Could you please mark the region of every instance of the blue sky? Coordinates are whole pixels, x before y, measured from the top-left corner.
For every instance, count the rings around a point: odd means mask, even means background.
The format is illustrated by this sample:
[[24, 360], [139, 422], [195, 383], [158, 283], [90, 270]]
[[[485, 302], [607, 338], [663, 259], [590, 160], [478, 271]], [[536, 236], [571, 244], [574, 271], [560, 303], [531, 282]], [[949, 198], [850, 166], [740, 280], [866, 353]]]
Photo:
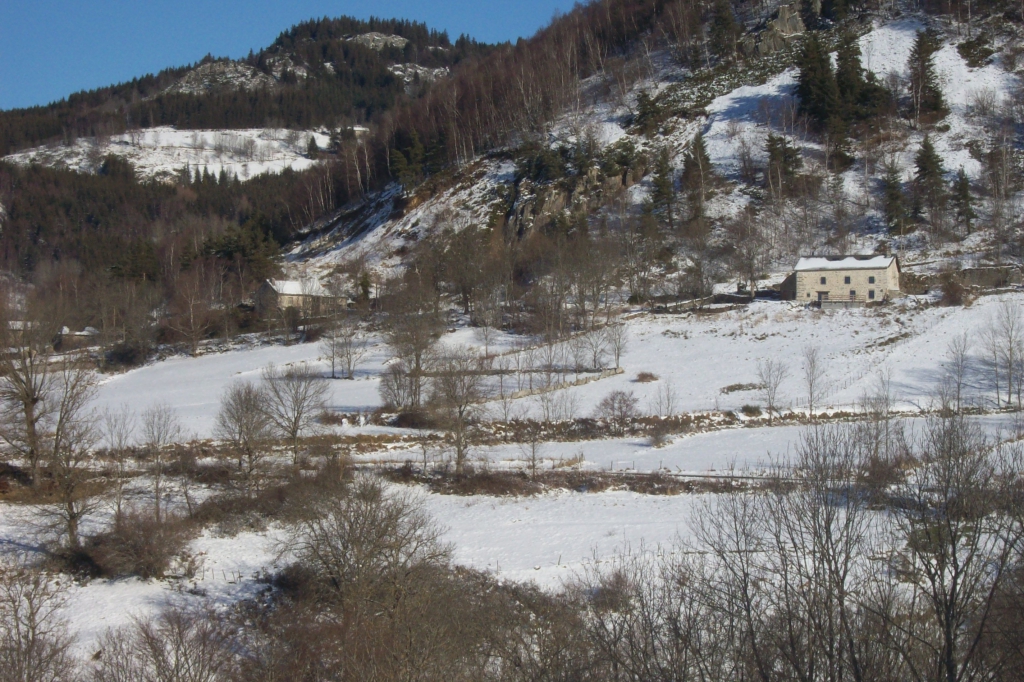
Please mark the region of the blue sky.
[[281, 31], [296, 23], [314, 17], [348, 15], [364, 18], [371, 16], [410, 18], [448, 32], [453, 39], [463, 32], [490, 43], [530, 35], [549, 22], [556, 11], [569, 11], [574, 0], [206, 0], [0, 0], [0, 109], [45, 104], [79, 90], [108, 85], [165, 68], [197, 61], [208, 53], [236, 58], [270, 44]]

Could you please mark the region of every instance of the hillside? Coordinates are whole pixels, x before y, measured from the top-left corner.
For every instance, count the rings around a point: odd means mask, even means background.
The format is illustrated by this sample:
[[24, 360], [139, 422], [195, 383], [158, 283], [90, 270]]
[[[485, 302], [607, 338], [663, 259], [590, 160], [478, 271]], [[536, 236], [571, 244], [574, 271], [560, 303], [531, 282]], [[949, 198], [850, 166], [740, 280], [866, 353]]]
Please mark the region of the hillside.
[[[1019, 6], [663, 0], [601, 0], [576, 6], [529, 39], [491, 49], [401, 22], [314, 21], [286, 32], [269, 49], [240, 62], [215, 60], [156, 80], [141, 107], [248, 100], [253, 107], [230, 124], [151, 118], [138, 128], [23, 148], [0, 164], [0, 247], [6, 258], [0, 333], [0, 625], [16, 622], [23, 601], [43, 603], [51, 679], [165, 679], [168, 660], [217, 680], [769, 681], [1016, 680], [1024, 663], [1024, 147], [1024, 17]], [[378, 104], [331, 119], [256, 120], [265, 93], [312, 92], [345, 69], [340, 53], [385, 76]], [[858, 301], [848, 279], [835, 299], [793, 299], [785, 282], [802, 256], [863, 255], [898, 270], [899, 285]], [[9, 637], [0, 652], [32, 652]]]

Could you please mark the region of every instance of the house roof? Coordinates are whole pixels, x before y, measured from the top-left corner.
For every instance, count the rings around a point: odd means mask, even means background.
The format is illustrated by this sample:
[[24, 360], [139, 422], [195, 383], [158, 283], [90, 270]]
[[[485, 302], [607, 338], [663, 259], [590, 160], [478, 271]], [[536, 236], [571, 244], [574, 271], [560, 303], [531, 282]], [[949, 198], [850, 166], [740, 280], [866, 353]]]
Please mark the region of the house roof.
[[294, 280], [276, 280], [272, 279], [267, 281], [271, 288], [278, 294], [299, 296], [301, 295], [326, 296], [327, 293], [317, 280], [311, 279], [302, 281]]
[[852, 270], [883, 270], [887, 268], [896, 260], [896, 256], [832, 256], [800, 258], [795, 268], [796, 272], [807, 271]]

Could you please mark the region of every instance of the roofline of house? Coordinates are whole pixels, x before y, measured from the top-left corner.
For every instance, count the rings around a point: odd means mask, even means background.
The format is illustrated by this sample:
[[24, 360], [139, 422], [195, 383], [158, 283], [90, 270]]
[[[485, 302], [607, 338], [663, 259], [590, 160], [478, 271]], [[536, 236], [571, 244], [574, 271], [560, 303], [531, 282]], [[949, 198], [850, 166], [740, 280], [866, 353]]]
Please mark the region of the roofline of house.
[[[815, 255], [807, 256], [801, 256], [798, 260], [797, 266], [800, 260], [816, 258], [823, 258], [834, 262], [851, 258], [858, 260], [868, 260], [878, 258], [881, 254], [866, 256], [819, 256]], [[821, 272], [830, 271], [826, 268], [810, 268], [798, 270], [794, 266], [794, 272]], [[895, 261], [898, 273], [902, 271], [898, 255], [884, 256], [884, 257], [891, 258]]]

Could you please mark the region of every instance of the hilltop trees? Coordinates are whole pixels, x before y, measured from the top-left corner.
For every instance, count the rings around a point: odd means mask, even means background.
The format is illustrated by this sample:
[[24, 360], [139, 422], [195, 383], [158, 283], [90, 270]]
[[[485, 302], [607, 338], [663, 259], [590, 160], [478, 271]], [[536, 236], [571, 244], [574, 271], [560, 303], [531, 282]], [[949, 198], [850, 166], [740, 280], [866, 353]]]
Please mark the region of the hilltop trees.
[[703, 218], [705, 213], [705, 204], [715, 176], [702, 134], [698, 131], [691, 141], [685, 157], [681, 180], [682, 187], [687, 196], [690, 208], [690, 220], [699, 220]]
[[926, 135], [918, 152], [915, 157], [915, 165], [916, 171], [914, 184], [915, 194], [915, 213], [920, 214], [923, 210], [927, 210], [929, 220], [935, 228], [944, 213], [947, 197], [947, 188], [944, 178], [944, 170], [941, 158], [936, 151], [930, 137]]

